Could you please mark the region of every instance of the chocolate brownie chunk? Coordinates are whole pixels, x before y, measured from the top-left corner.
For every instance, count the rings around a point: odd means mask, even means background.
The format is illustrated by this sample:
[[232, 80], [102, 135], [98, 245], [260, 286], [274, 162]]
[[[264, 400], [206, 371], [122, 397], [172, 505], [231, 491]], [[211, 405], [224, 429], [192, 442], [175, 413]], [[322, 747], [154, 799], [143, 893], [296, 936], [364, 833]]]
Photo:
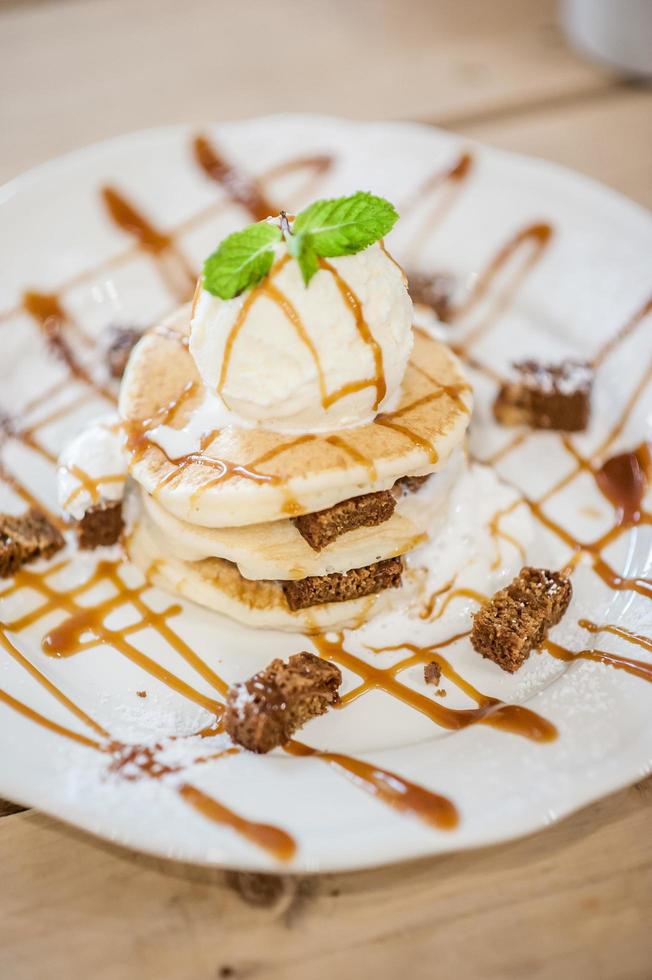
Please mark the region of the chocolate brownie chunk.
[[440, 320], [448, 323], [453, 314], [452, 298], [456, 285], [456, 278], [448, 273], [438, 273], [430, 274], [419, 272], [413, 272], [408, 275], [409, 292], [413, 302], [429, 306]]
[[114, 326], [109, 328], [109, 341], [106, 351], [107, 364], [111, 376], [117, 379], [122, 377], [132, 350], [142, 336], [142, 331], [136, 328]]
[[583, 362], [567, 360], [557, 365], [545, 365], [530, 359], [513, 365], [513, 377], [502, 384], [494, 405], [494, 415], [500, 423], [507, 426], [525, 424], [533, 428], [561, 431], [581, 431], [587, 428], [590, 411], [590, 399], [593, 375], [589, 365]]
[[336, 573], [320, 576], [313, 576], [294, 581], [284, 581], [282, 585], [287, 603], [292, 611], [320, 604], [345, 601], [373, 594], [388, 588], [396, 588], [401, 585], [402, 559], [398, 557], [374, 563], [368, 566], [343, 573]]
[[426, 683], [435, 685], [439, 684], [441, 677], [441, 667], [437, 662], [433, 661], [424, 666], [424, 679]]
[[88, 509], [76, 525], [79, 547], [90, 550], [100, 547], [113, 545], [119, 541], [123, 526], [122, 507], [122, 501], [104, 501]]
[[33, 508], [19, 516], [0, 514], [0, 577], [7, 577], [12, 575], [23, 565], [39, 558], [49, 558], [62, 548], [65, 542], [61, 534], [40, 511]]
[[405, 493], [416, 493], [425, 483], [429, 479], [431, 474], [423, 476], [405, 476], [396, 481], [395, 487], [400, 489]]
[[393, 514], [396, 504], [396, 500], [390, 491], [380, 491], [359, 496], [342, 501], [327, 509], [298, 517], [293, 519], [295, 526], [313, 550], [319, 551], [344, 533], [365, 526], [376, 526], [388, 520]]
[[339, 701], [338, 689], [342, 681], [341, 672], [337, 666], [311, 653], [301, 652], [290, 657], [286, 663], [279, 659], [273, 660], [267, 667], [244, 682], [236, 684], [229, 689], [224, 717], [224, 726], [233, 741], [254, 752], [265, 753], [289, 740], [296, 730], [312, 718], [323, 714]]
[[471, 638], [472, 645], [482, 656], [492, 660], [507, 672], [513, 673], [520, 668], [533, 649], [539, 647], [545, 640], [549, 629], [560, 621], [571, 601], [572, 589], [571, 582], [560, 573], [526, 566], [509, 585], [495, 594], [489, 603], [480, 609], [474, 616]]

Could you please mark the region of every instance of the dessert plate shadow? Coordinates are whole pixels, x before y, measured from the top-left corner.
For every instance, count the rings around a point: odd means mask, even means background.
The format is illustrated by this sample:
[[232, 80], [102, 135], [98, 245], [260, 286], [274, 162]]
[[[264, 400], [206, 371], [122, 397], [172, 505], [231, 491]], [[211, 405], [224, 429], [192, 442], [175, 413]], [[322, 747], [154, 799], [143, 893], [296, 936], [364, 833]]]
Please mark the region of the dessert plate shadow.
[[[553, 165], [496, 151], [429, 127], [409, 124], [364, 124], [313, 116], [281, 116], [228, 124], [156, 129], [101, 143], [38, 168], [0, 190], [0, 327], [5, 345], [1, 373], [0, 511], [18, 512], [31, 502], [56, 515], [55, 458], [66, 441], [90, 419], [113, 409], [117, 391], [103, 364], [107, 326], [152, 326], [190, 297], [201, 261], [225, 234], [249, 222], [253, 194], [273, 211], [299, 209], [312, 199], [366, 189], [393, 200], [402, 217], [387, 243], [407, 271], [452, 276], [447, 325], [437, 329], [464, 359], [475, 390], [468, 476], [461, 482], [440, 542], [412, 565], [418, 582], [420, 560], [436, 568], [428, 594], [358, 630], [326, 637], [317, 648], [343, 666], [344, 705], [299, 732], [300, 746], [263, 757], [238, 751], [210, 726], [229, 684], [249, 676], [275, 657], [316, 648], [312, 638], [248, 629], [148, 586], [117, 552], [89, 554], [68, 550], [0, 584], [0, 794], [130, 848], [183, 861], [253, 870], [311, 872], [356, 869], [502, 841], [531, 832], [647, 774], [652, 765], [652, 552], [648, 497], [626, 521], [599, 476], [604, 462], [621, 456], [631, 471], [633, 450], [649, 439], [652, 369], [652, 221], [648, 213], [605, 187]], [[506, 584], [524, 563], [572, 570], [574, 599], [548, 650], [537, 653], [512, 677], [472, 651], [467, 635], [478, 598]], [[596, 377], [589, 430], [570, 436], [499, 427], [490, 407], [510, 361], [529, 357], [551, 361], [572, 357], [591, 361]], [[75, 637], [68, 656], [51, 657], [47, 639], [59, 628]], [[423, 664], [434, 657], [444, 666], [440, 688], [424, 683]]]

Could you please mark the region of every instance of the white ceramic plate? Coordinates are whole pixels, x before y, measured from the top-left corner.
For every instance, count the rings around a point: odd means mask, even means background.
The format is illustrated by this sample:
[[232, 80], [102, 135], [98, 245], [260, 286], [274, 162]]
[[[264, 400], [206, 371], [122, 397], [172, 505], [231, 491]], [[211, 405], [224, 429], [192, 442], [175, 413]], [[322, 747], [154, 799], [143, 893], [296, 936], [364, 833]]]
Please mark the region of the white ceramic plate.
[[[649, 432], [652, 319], [644, 316], [605, 353], [605, 346], [651, 298], [652, 221], [644, 211], [603, 187], [551, 165], [492, 151], [430, 128], [399, 124], [365, 125], [323, 118], [286, 116], [204, 128], [204, 134], [241, 175], [222, 186], [199, 168], [191, 150], [195, 130], [179, 127], [136, 134], [84, 150], [35, 170], [0, 192], [1, 407], [8, 417], [1, 456], [6, 481], [0, 489], [0, 509], [18, 511], [31, 495], [55, 511], [54, 458], [65, 440], [89, 418], [107, 409], [110, 387], [102, 373], [101, 336], [108, 323], [147, 325], [169, 310], [191, 286], [190, 275], [224, 233], [250, 220], [245, 209], [230, 199], [242, 194], [242, 174], [258, 177], [263, 192], [276, 207], [298, 208], [311, 198], [367, 188], [391, 198], [404, 215], [389, 244], [406, 266], [455, 273], [467, 294], [502, 246], [525, 228], [549, 222], [554, 233], [540, 249], [536, 231], [525, 238], [491, 280], [487, 294], [447, 329], [454, 344], [466, 343], [476, 363], [471, 451], [534, 502], [548, 494], [533, 518], [525, 503], [515, 510], [511, 536], [535, 530], [526, 550], [529, 561], [561, 568], [574, 554], [570, 539], [594, 542], [615, 523], [614, 509], [573, 454], [599, 462], [639, 444]], [[47, 567], [39, 565], [0, 599], [4, 643], [0, 655], [0, 794], [128, 846], [189, 861], [252, 869], [333, 870], [368, 866], [498, 841], [541, 828], [571, 811], [646, 774], [652, 760], [652, 685], [626, 671], [588, 660], [564, 663], [542, 652], [512, 677], [476, 655], [465, 637], [441, 651], [460, 674], [487, 695], [525, 706], [552, 722], [558, 739], [542, 743], [480, 723], [456, 732], [438, 725], [385, 689], [388, 673], [377, 674], [377, 687], [306, 727], [299, 737], [313, 746], [358, 757], [451, 799], [460, 815], [456, 829], [439, 829], [413, 814], [400, 782], [386, 784], [404, 810], [385, 804], [345, 770], [318, 758], [298, 758], [279, 751], [263, 758], [242, 752], [206, 761], [225, 741], [192, 735], [210, 722], [217, 674], [228, 683], [248, 676], [273, 658], [310, 646], [301, 637], [247, 631], [191, 604], [157, 619], [175, 600], [145, 587], [133, 568], [106, 565], [100, 586], [88, 587], [97, 557], [76, 555], [72, 548]], [[614, 536], [601, 558], [625, 580], [614, 590], [596, 573], [591, 552], [576, 555], [573, 605], [553, 638], [575, 652], [591, 646], [650, 662], [650, 651], [622, 633], [650, 634], [650, 526], [643, 524]], [[519, 435], [493, 424], [490, 409], [497, 373], [516, 357], [597, 356], [601, 350], [591, 427], [566, 443], [556, 434]], [[500, 565], [477, 558], [474, 542], [488, 541], [492, 474], [479, 475], [470, 492], [462, 565], [457, 582], [489, 593], [512, 575], [522, 559], [510, 539], [497, 537]], [[114, 575], [127, 583], [88, 649], [70, 658], [50, 658], [41, 648], [42, 637], [66, 617], [116, 591]], [[468, 628], [474, 601], [459, 594], [437, 620], [405, 617], [405, 641], [437, 643]], [[297, 842], [293, 859], [283, 862], [237, 827], [208, 798], [245, 820], [275, 825]], [[445, 700], [424, 685], [420, 664], [399, 671], [398, 682], [453, 710], [474, 704], [455, 683], [444, 677]], [[406, 651], [374, 655], [362, 646], [383, 645], [383, 619], [363, 633], [345, 638], [346, 647], [383, 670], [406, 658]], [[121, 227], [111, 218], [99, 188], [110, 184], [149, 219], [149, 230], [124, 213]], [[59, 331], [94, 385], [73, 377], [50, 338]], [[111, 755], [73, 740], [70, 730], [105, 745], [97, 726], [123, 745]], [[148, 673], [140, 653], [165, 666], [167, 684]], [[200, 789], [214, 819], [197, 810], [199, 795], [179, 792], [183, 784]], [[152, 779], [151, 759], [165, 761], [174, 772]], [[578, 620], [620, 628], [591, 635]], [[344, 691], [360, 685], [354, 670], [345, 670]], [[27, 289], [42, 296], [26, 310], [22, 297]], [[126, 745], [146, 746], [125, 765]], [[565, 539], [540, 520], [541, 516], [568, 531]], [[473, 158], [469, 167], [454, 165], [467, 150]], [[286, 160], [319, 159], [287, 170]]]

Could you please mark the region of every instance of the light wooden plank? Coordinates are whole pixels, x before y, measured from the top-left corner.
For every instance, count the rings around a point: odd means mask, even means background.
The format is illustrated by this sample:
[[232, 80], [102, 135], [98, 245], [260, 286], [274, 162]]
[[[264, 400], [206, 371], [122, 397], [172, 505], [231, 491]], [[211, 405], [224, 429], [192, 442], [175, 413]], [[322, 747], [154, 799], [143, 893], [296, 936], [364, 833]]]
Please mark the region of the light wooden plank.
[[544, 108], [535, 113], [518, 114], [509, 118], [480, 121], [458, 127], [460, 131], [474, 138], [501, 148], [550, 159], [580, 171], [609, 185], [652, 208], [652, 89], [633, 88], [615, 90], [601, 98], [590, 99]]
[[296, 980], [359, 976], [429, 978], [560, 980], [648, 979], [652, 952], [649, 922], [652, 911], [652, 779], [590, 807], [542, 834], [502, 846], [365, 873], [297, 879], [228, 875], [134, 857], [31, 812], [3, 820], [0, 844], [3, 885], [0, 897], [0, 975], [17, 980], [33, 980], [46, 964], [49, 977], [86, 976], [99, 980], [212, 980], [225, 976]]
[[0, 130], [4, 136], [0, 181], [61, 152], [122, 132], [178, 121], [201, 122], [281, 111], [321, 112], [367, 118], [421, 118], [445, 120], [609, 87], [609, 77], [568, 50], [556, 30], [556, 0], [438, 0], [328, 0], [238, 0], [92, 0], [60, 0], [45, 4], [12, 5], [0, 12], [0, 89], [5, 95], [0, 112]]

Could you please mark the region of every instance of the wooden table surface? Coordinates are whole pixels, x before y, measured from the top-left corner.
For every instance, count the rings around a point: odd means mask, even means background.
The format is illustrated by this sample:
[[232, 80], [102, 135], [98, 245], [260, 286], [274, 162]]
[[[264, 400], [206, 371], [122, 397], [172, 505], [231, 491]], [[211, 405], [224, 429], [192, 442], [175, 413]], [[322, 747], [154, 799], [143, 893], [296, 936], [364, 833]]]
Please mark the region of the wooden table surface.
[[[375, 977], [446, 978], [556, 978], [650, 978], [652, 974], [652, 779], [599, 802], [540, 835], [492, 848], [359, 874], [296, 878], [210, 872], [136, 856], [66, 827], [56, 821], [0, 802], [0, 977], [15, 980], [72, 976], [105, 980], [214, 980], [225, 977], [280, 978]], [[356, 117], [416, 119], [454, 129], [500, 147], [549, 158], [584, 172], [652, 206], [652, 89], [627, 85], [581, 59], [566, 47], [556, 25], [553, 0], [105, 0], [0, 0], [0, 131], [4, 134], [0, 179], [6, 179], [57, 154], [118, 133], [171, 122], [228, 119], [286, 110], [322, 112]]]

